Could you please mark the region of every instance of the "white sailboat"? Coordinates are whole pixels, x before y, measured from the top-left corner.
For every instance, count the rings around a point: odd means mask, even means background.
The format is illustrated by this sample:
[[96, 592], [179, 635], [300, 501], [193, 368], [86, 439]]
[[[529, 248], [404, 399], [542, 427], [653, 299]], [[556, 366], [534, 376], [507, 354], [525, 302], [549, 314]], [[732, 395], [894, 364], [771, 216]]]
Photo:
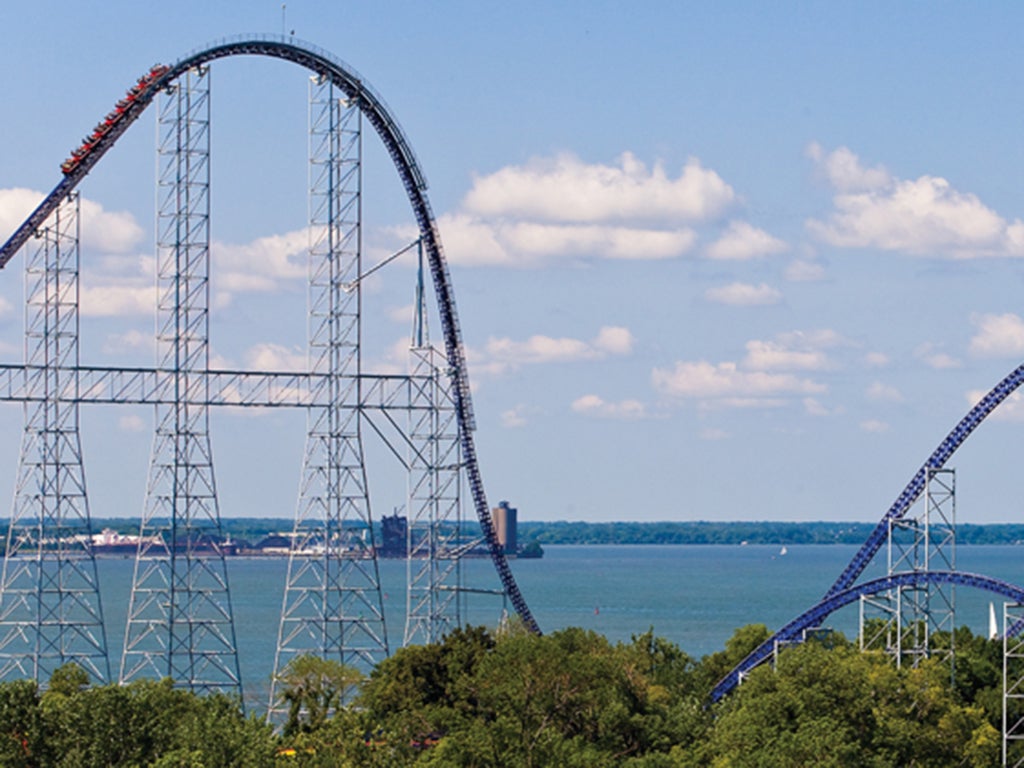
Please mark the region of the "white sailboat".
[[989, 631], [988, 636], [990, 640], [995, 639], [999, 637], [999, 632], [994, 603], [990, 602], [989, 619]]

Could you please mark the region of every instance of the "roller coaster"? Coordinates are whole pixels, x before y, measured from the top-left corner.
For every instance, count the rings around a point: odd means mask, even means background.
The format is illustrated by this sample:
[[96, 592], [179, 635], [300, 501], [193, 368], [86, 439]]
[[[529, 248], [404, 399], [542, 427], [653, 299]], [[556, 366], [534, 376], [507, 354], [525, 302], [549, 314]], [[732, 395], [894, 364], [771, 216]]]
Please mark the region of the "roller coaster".
[[[307, 410], [307, 450], [278, 643], [276, 669], [300, 651], [371, 662], [388, 652], [375, 573], [375, 549], [353, 536], [353, 526], [373, 535], [362, 455], [362, 425], [369, 412], [400, 408], [422, 419], [401, 436], [413, 455], [407, 462], [424, 516], [426, 578], [422, 604], [408, 607], [427, 623], [426, 640], [451, 626], [448, 580], [463, 546], [440, 532], [450, 521], [440, 509], [459, 504], [450, 487], [465, 482], [503, 593], [527, 630], [540, 632], [511, 571], [491, 517], [476, 454], [468, 373], [453, 288], [423, 174], [404, 133], [383, 100], [357, 72], [325, 51], [289, 38], [238, 38], [207, 46], [170, 65], [152, 66], [60, 166], [61, 180], [0, 248], [1, 269], [33, 238], [41, 243], [26, 265], [29, 282], [25, 364], [0, 366], [0, 399], [25, 403], [26, 422], [15, 502], [0, 589], [0, 677], [16, 675], [41, 679], [65, 661], [79, 661], [100, 680], [111, 679], [94, 559], [87, 543], [72, 551], [63, 542], [86, 542], [90, 527], [78, 439], [78, 405], [91, 402], [153, 404], [158, 422], [144, 524], [152, 535], [139, 548], [119, 680], [147, 674], [166, 675], [190, 689], [241, 691], [224, 559], [201, 554], [195, 542], [220, 529], [206, 417], [210, 406], [289, 406]], [[238, 55], [282, 59], [307, 70], [311, 77], [311, 179], [310, 370], [251, 372], [212, 369], [209, 364], [206, 296], [209, 258], [209, 65]], [[159, 111], [158, 342], [163, 355], [156, 369], [82, 367], [78, 358], [78, 232], [76, 188], [150, 105], [162, 99]], [[365, 118], [390, 156], [417, 225], [416, 246], [429, 271], [445, 344], [436, 357], [420, 337], [411, 344], [419, 362], [408, 376], [373, 376], [362, 371], [358, 348], [360, 264], [360, 132]], [[912, 478], [820, 602], [777, 631], [717, 684], [711, 698], [720, 700], [782, 643], [797, 642], [831, 613], [866, 596], [911, 587], [957, 585], [981, 589], [1024, 604], [1024, 589], [980, 575], [944, 570], [895, 573], [858, 584], [857, 580], [925, 489], [930, 472], [941, 469], [987, 416], [1024, 383], [1024, 364], [998, 383], [951, 431]]]
[[[371, 663], [388, 653], [373, 546], [360, 548], [352, 525], [372, 536], [361, 437], [367, 413], [401, 407], [420, 420], [398, 436], [409, 448], [426, 522], [419, 546], [429, 549], [420, 606], [429, 640], [451, 625], [451, 580], [464, 545], [444, 534], [463, 477], [506, 600], [529, 631], [540, 631], [511, 572], [491, 517], [476, 456], [468, 373], [451, 281], [422, 173], [402, 129], [372, 87], [352, 69], [323, 50], [280, 38], [243, 38], [208, 46], [168, 66], [153, 66], [61, 166], [62, 179], [0, 249], [1, 268], [33, 237], [44, 243], [26, 269], [38, 277], [29, 292], [28, 361], [0, 372], [2, 399], [27, 403], [26, 429], [0, 597], [0, 674], [42, 678], [64, 661], [78, 661], [102, 681], [110, 678], [95, 571], [88, 546], [76, 554], [52, 543], [81, 539], [90, 530], [77, 429], [77, 408], [84, 402], [153, 403], [159, 422], [142, 533], [152, 533], [140, 544], [120, 680], [144, 674], [165, 675], [192, 689], [241, 691], [224, 560], [201, 556], [195, 542], [219, 528], [206, 410], [216, 404], [297, 406], [309, 410], [305, 466], [277, 657], [280, 666], [300, 651]], [[259, 55], [288, 61], [311, 72], [311, 220], [314, 255], [310, 280], [310, 372], [213, 371], [208, 362], [206, 289], [209, 254], [209, 64], [217, 59]], [[160, 94], [160, 170], [158, 342], [164, 354], [157, 369], [98, 369], [78, 365], [77, 224], [74, 190]], [[429, 269], [445, 344], [439, 360], [426, 348], [417, 349], [419, 372], [407, 377], [371, 376], [361, 371], [358, 348], [360, 282], [359, 235], [360, 120], [370, 123], [394, 165], [418, 226], [417, 246]], [[445, 426], [445, 412], [453, 413], [455, 426]]]

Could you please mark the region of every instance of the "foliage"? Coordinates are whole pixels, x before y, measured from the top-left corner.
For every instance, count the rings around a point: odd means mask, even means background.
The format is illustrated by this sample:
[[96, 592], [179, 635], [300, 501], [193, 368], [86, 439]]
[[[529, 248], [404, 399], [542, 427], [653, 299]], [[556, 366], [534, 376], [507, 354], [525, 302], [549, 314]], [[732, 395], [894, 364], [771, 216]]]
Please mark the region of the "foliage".
[[281, 687], [281, 699], [288, 705], [289, 711], [284, 730], [285, 735], [314, 731], [322, 727], [349, 693], [362, 680], [362, 674], [356, 669], [337, 661], [304, 654], [292, 659], [279, 674], [277, 680]]
[[257, 718], [244, 718], [235, 700], [222, 695], [200, 696], [173, 687], [170, 681], [142, 681], [123, 686], [89, 687], [87, 674], [76, 665], [67, 665], [54, 672], [47, 690], [40, 695], [34, 683], [19, 681], [0, 684], [0, 766], [72, 767], [79, 768], [153, 765], [258, 766], [272, 766], [277, 745], [270, 728]]
[[955, 639], [956, 672], [938, 658], [898, 669], [882, 651], [863, 652], [840, 635], [780, 650], [775, 665], [755, 669], [735, 692], [712, 707], [706, 698], [715, 681], [769, 636], [763, 624], [739, 628], [722, 651], [696, 661], [652, 630], [615, 645], [594, 632], [571, 628], [540, 637], [513, 626], [495, 635], [480, 627], [456, 630], [439, 643], [401, 649], [363, 680], [352, 667], [299, 656], [279, 678], [293, 714], [280, 734], [256, 716], [244, 717], [234, 699], [219, 695], [198, 696], [162, 680], [92, 687], [83, 671], [72, 664], [55, 672], [44, 692], [28, 680], [0, 684], [0, 766], [47, 768], [107, 766], [285, 766], [297, 768], [378, 768], [384, 766], [569, 766], [643, 768], [745, 768], [749, 766], [986, 766], [998, 763], [1001, 745], [1001, 644], [958, 629], [954, 636], [934, 634], [934, 647], [946, 647]]

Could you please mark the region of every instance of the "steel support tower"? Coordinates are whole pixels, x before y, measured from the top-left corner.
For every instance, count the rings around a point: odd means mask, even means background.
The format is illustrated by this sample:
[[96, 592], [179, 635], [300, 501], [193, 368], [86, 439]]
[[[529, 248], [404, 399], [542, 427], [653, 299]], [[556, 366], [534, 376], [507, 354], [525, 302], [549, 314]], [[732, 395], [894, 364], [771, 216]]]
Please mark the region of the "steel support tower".
[[279, 675], [296, 656], [308, 654], [366, 668], [389, 655], [363, 448], [361, 404], [361, 112], [356, 99], [348, 99], [327, 79], [316, 75], [310, 79], [310, 137], [309, 366], [317, 377], [316, 405], [308, 410], [306, 444], [279, 630], [270, 708], [272, 716], [279, 708], [275, 687]]
[[[898, 666], [906, 662], [916, 667], [922, 659], [940, 653], [952, 663], [954, 655], [955, 587], [951, 585], [928, 584], [909, 586], [881, 594], [862, 598], [860, 640], [862, 648], [883, 648], [895, 658]], [[956, 537], [955, 470], [930, 468], [926, 470], [922, 512], [891, 521], [888, 543], [888, 575], [903, 572], [956, 571]], [[940, 631], [948, 633], [949, 645], [940, 650], [933, 648], [932, 635]], [[872, 616], [878, 620], [872, 622], [867, 619]]]
[[1002, 636], [1003, 648], [1002, 691], [1002, 766], [1024, 767], [1024, 635], [1018, 631], [1024, 624], [1024, 603], [1004, 603], [1003, 610]]
[[158, 366], [170, 378], [175, 401], [155, 407], [156, 426], [127, 622], [120, 676], [122, 683], [141, 677], [170, 677], [180, 686], [199, 692], [218, 691], [242, 695], [226, 565], [221, 546], [222, 536], [213, 467], [208, 408], [209, 234], [209, 178], [210, 110], [209, 69], [190, 70], [163, 94], [158, 117], [158, 212], [157, 216], [158, 284], [157, 330]]
[[410, 369], [413, 383], [409, 417], [409, 477], [407, 545], [407, 594], [404, 645], [438, 642], [446, 634], [461, 624], [460, 598], [462, 589], [461, 557], [467, 545], [463, 540], [461, 493], [463, 474], [458, 424], [444, 355], [430, 344], [423, 284], [423, 254], [420, 248], [413, 328], [410, 351]]
[[54, 670], [68, 662], [78, 663], [98, 684], [110, 681], [110, 669], [96, 567], [79, 431], [78, 382], [79, 344], [79, 198], [74, 192], [53, 212], [48, 225], [37, 233], [39, 244], [26, 261], [25, 378], [29, 399], [24, 406], [25, 421], [13, 506], [0, 585], [0, 679], [31, 678], [44, 685]]

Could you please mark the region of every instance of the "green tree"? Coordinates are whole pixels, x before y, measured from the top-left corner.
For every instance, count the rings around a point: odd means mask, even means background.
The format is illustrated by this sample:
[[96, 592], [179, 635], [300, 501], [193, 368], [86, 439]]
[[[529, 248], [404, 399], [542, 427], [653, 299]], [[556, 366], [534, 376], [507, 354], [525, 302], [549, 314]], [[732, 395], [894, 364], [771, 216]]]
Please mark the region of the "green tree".
[[861, 652], [838, 636], [830, 649], [814, 641], [781, 651], [775, 669], [765, 665], [753, 671], [744, 682], [718, 709], [718, 716], [707, 740], [692, 759], [693, 765], [764, 766], [934, 766], [996, 764], [999, 750], [993, 751], [992, 729], [980, 707], [960, 704], [950, 686], [948, 666], [926, 659], [918, 669], [896, 668], [885, 654]]
[[362, 673], [355, 668], [334, 660], [321, 658], [313, 655], [305, 654], [294, 657], [279, 674], [277, 680], [281, 688], [280, 698], [288, 705], [288, 715], [283, 734], [289, 736], [318, 729], [333, 715], [342, 702], [362, 681]]
[[0, 765], [12, 768], [16, 768], [40, 765], [45, 754], [44, 750], [45, 742], [39, 705], [39, 692], [36, 683], [26, 679], [0, 684]]

